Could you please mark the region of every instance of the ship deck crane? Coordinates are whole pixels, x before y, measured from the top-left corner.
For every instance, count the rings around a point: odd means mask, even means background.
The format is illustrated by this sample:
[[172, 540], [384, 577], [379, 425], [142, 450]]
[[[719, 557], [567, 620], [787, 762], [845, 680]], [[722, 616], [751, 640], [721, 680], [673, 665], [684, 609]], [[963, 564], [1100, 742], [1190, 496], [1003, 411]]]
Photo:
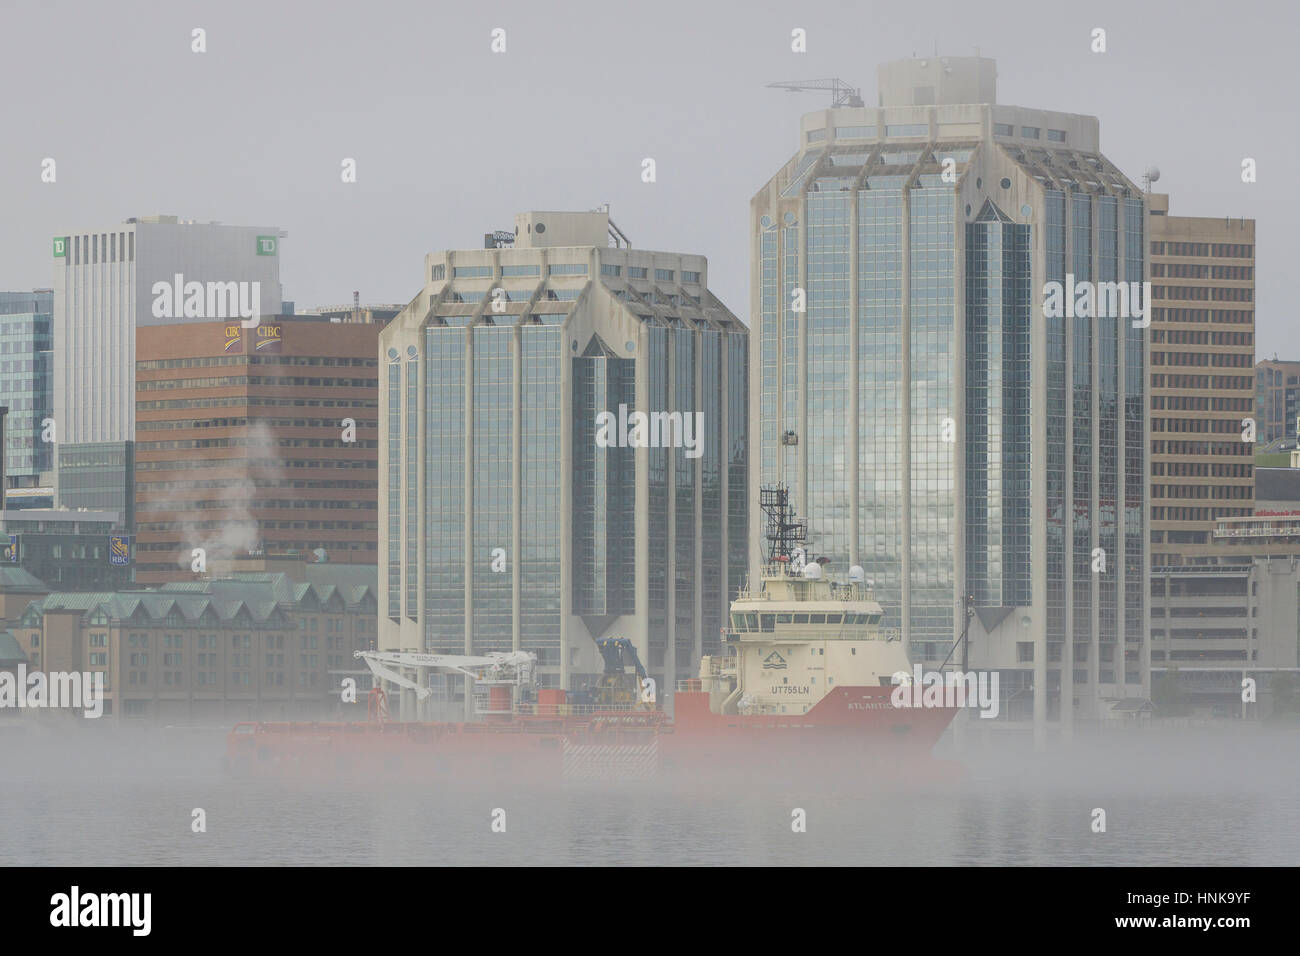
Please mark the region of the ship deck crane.
[[[355, 651], [354, 657], [362, 659], [375, 677], [414, 692], [418, 700], [423, 701], [432, 693], [432, 689], [390, 668], [422, 668], [443, 673], [455, 673], [470, 677], [475, 683], [532, 686], [537, 659], [534, 653], [518, 651], [480, 655], [445, 655], [410, 652], [378, 651]], [[377, 683], [372, 690], [368, 710], [387, 718], [387, 700], [381, 686]]]
[[832, 107], [861, 107], [865, 105], [861, 95], [861, 90], [838, 78], [788, 81], [781, 81], [768, 84], [769, 88], [785, 89], [789, 92], [830, 92], [832, 96]]
[[[629, 639], [620, 637], [596, 638], [596, 644], [604, 663], [604, 670], [594, 690], [595, 704], [602, 706], [625, 706], [638, 704], [642, 698], [641, 692], [649, 677], [641, 662], [634, 643]], [[629, 662], [634, 669], [635, 678], [625, 672]]]

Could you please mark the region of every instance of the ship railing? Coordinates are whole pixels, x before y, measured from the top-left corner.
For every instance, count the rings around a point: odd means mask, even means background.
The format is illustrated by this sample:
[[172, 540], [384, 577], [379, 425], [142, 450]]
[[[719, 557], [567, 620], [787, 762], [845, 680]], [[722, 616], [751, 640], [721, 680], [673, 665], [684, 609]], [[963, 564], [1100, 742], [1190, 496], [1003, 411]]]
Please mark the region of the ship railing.
[[652, 711], [651, 705], [643, 704], [611, 704], [607, 705], [568, 703], [539, 704], [533, 703], [519, 703], [514, 710], [514, 714], [521, 716], [560, 717], [587, 716], [610, 713], [647, 713]]

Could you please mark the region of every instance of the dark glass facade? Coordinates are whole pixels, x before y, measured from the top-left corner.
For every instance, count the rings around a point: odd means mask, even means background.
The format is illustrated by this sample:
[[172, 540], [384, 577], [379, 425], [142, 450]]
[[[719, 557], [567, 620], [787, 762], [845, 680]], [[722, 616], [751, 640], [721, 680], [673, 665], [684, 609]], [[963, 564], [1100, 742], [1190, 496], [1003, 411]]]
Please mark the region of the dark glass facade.
[[[472, 328], [473, 394], [471, 446], [472, 458], [471, 560], [472, 648], [477, 653], [510, 651], [513, 647], [513, 581], [515, 562], [509, 559], [512, 548], [512, 476], [513, 460], [512, 433], [514, 404], [512, 342], [515, 330], [508, 326], [481, 325]], [[503, 549], [507, 558], [504, 572], [492, 569], [496, 549]]]
[[604, 447], [597, 442], [597, 417], [606, 412], [618, 422], [621, 404], [625, 412], [635, 408], [635, 361], [617, 357], [595, 336], [582, 356], [573, 359], [573, 441], [574, 455], [573, 510], [574, 614], [602, 617], [631, 613], [634, 607], [635, 539], [635, 448]]
[[1025, 606], [1032, 603], [1030, 485], [1030, 363], [1032, 296], [1030, 261], [1031, 229], [994, 213], [990, 205], [987, 215], [967, 226], [966, 487], [967, 585], [978, 606]]
[[438, 653], [464, 653], [465, 647], [465, 404], [466, 335], [462, 321], [428, 327], [424, 334], [425, 383], [424, 486], [425, 506], [424, 649]]

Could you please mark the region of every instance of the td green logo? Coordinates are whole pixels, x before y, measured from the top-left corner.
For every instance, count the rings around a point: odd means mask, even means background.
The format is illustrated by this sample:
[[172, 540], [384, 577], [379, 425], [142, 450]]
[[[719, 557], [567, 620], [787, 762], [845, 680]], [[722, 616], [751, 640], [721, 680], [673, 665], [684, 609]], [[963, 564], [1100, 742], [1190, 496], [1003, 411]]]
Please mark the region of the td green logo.
[[273, 236], [257, 236], [257, 255], [262, 256], [274, 256], [277, 252], [277, 238]]
[[66, 257], [66, 251], [67, 237], [55, 237], [53, 240], [53, 257]]

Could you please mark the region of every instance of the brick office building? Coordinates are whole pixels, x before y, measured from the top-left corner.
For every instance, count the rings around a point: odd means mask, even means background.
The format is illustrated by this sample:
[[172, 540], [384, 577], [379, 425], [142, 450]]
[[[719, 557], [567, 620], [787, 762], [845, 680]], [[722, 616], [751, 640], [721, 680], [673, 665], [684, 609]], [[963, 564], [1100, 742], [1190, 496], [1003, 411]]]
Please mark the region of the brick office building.
[[144, 584], [197, 578], [194, 549], [202, 548], [205, 565], [264, 555], [306, 555], [323, 548], [330, 562], [375, 564], [377, 527], [377, 324], [348, 324], [302, 315], [264, 318], [257, 328], [243, 329], [238, 321], [140, 327], [137, 331], [135, 485], [137, 582]]

